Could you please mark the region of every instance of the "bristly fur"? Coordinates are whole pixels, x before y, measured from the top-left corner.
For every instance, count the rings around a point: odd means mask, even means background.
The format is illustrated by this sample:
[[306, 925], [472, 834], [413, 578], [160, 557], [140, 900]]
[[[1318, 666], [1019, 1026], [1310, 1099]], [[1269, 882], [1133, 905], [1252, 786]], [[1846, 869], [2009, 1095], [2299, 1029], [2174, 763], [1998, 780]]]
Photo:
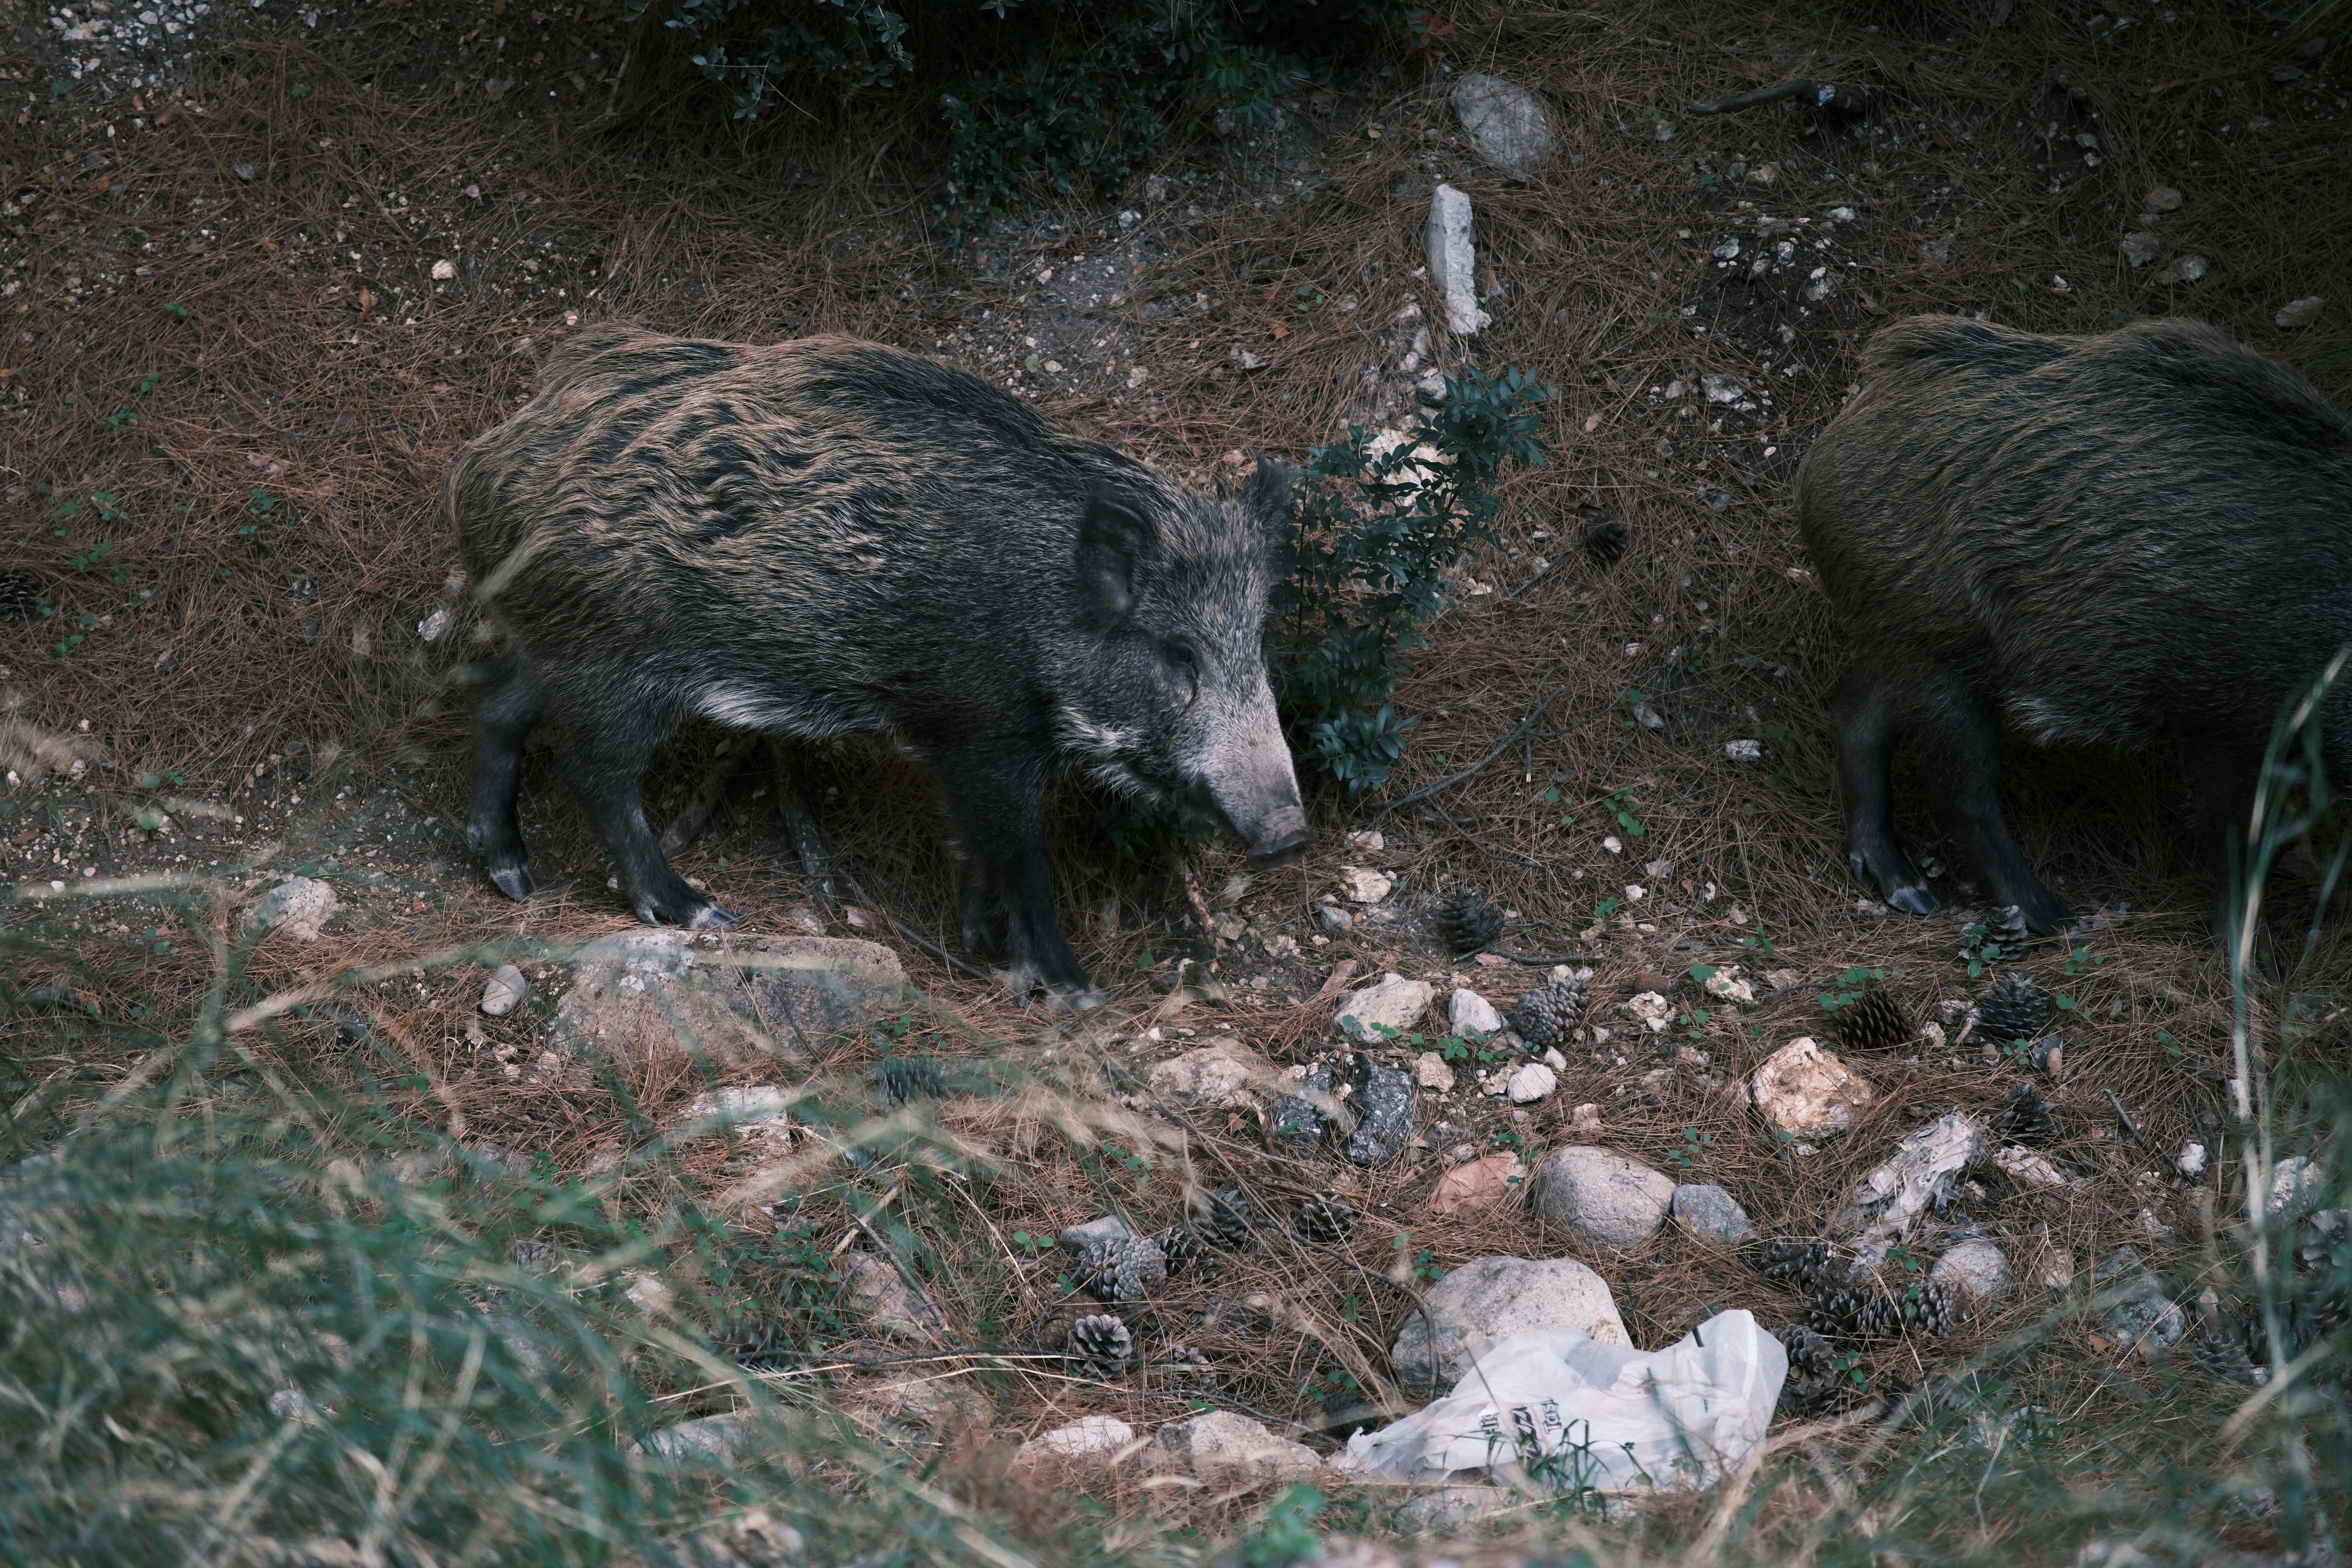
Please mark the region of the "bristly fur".
[[468, 833], [501, 889], [520, 897], [533, 886], [511, 804], [522, 736], [543, 716], [563, 730], [567, 775], [597, 821], [629, 901], [648, 921], [726, 922], [663, 861], [644, 821], [637, 783], [651, 751], [687, 713], [803, 739], [878, 732], [930, 766], [968, 865], [964, 936], [1061, 991], [1087, 985], [1051, 912], [1043, 847], [1042, 794], [1056, 769], [1073, 765], [1121, 791], [1212, 802], [1261, 856], [1287, 852], [1308, 836], [1263, 660], [1270, 531], [1283, 516], [1287, 474], [1267, 463], [1240, 497], [1211, 497], [1054, 423], [973, 374], [877, 344], [821, 337], [763, 347], [686, 340], [608, 325], [577, 332], [550, 357], [539, 395], [459, 455], [445, 495], [478, 595], [512, 637], [478, 698], [477, 794]]
[[[1925, 914], [1940, 902], [1896, 840], [1889, 810], [1888, 758], [1905, 733], [1925, 748], [1925, 772], [1948, 825], [1986, 876], [1991, 906], [2017, 906], [2034, 932], [2056, 933], [2068, 911], [2035, 876], [2001, 820], [1996, 786], [1997, 737], [2003, 721], [2040, 744], [2178, 745], [2191, 767], [2218, 868], [2248, 820], [2263, 746], [2287, 695], [2352, 638], [2352, 426], [2302, 377], [2201, 322], [2149, 319], [2096, 336], [2046, 337], [1963, 317], [1921, 317], [1885, 327], [1865, 350], [1859, 395], [1811, 447], [1798, 475], [1797, 518], [1806, 547], [1855, 652], [1853, 668], [1832, 695], [1853, 869], [1902, 910]], [[2323, 717], [2330, 768], [2352, 772], [2352, 682], [2336, 689]]]

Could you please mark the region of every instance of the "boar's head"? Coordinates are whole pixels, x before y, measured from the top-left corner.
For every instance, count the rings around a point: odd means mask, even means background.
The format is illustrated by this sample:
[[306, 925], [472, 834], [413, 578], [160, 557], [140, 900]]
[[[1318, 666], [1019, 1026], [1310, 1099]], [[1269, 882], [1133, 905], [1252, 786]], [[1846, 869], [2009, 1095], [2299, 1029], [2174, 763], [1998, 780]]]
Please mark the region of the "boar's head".
[[1091, 498], [1080, 525], [1073, 563], [1077, 603], [1076, 645], [1062, 682], [1061, 740], [1099, 780], [1147, 797], [1184, 797], [1218, 811], [1245, 842], [1253, 861], [1268, 865], [1291, 857], [1313, 839], [1267, 676], [1263, 634], [1269, 593], [1268, 539], [1283, 520], [1290, 475], [1281, 465], [1263, 460], [1250, 484], [1236, 497], [1213, 498], [1169, 486], [1143, 495], [1102, 489]]

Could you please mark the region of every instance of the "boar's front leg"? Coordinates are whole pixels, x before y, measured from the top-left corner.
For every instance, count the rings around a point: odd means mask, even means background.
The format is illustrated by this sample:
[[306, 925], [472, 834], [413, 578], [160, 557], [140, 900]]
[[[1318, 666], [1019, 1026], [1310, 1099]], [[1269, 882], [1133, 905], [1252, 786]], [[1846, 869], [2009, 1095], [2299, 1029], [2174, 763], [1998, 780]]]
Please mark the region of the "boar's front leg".
[[1956, 679], [1946, 678], [1931, 691], [1919, 721], [1926, 773], [1931, 799], [1949, 831], [1963, 842], [1988, 881], [1993, 904], [2018, 908], [2029, 930], [2040, 936], [2062, 932], [2073, 918], [2065, 905], [2037, 878], [2006, 826], [1998, 798], [1999, 724], [1991, 707]]
[[643, 773], [660, 734], [608, 720], [605, 725], [580, 742], [570, 757], [572, 785], [593, 821], [614, 865], [622, 893], [639, 918], [649, 924], [726, 929], [737, 922], [708, 897], [693, 889], [667, 865], [644, 812], [641, 791]]
[[1094, 994], [1090, 978], [1076, 957], [1052, 910], [1050, 875], [1044, 826], [1044, 777], [1034, 758], [1045, 752], [1032, 742], [996, 749], [978, 744], [938, 758], [935, 764], [957, 837], [967, 858], [962, 900], [962, 936], [968, 952], [993, 946], [997, 959], [1024, 987], [1034, 980], [1061, 996], [1082, 1002]]
[[1849, 865], [1855, 878], [1876, 885], [1889, 904], [1906, 912], [1924, 915], [1937, 910], [1941, 903], [1909, 859], [1896, 837], [1891, 812], [1891, 760], [1895, 736], [1895, 708], [1884, 683], [1859, 667], [1844, 677], [1830, 696], [1830, 711], [1836, 732], [1842, 787], [1849, 816]]

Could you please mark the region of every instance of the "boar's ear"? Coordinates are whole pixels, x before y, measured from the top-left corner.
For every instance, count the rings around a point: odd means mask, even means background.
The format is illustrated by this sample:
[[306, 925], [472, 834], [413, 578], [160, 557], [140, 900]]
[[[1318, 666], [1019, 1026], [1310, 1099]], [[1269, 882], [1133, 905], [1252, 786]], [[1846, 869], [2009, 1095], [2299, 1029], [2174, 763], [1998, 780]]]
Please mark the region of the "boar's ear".
[[1157, 538], [1150, 521], [1120, 500], [1099, 495], [1091, 500], [1079, 526], [1075, 562], [1079, 598], [1087, 619], [1100, 629], [1108, 629], [1125, 618], [1135, 604], [1138, 570]]
[[1286, 466], [1275, 458], [1261, 457], [1255, 471], [1242, 493], [1243, 503], [1271, 531], [1283, 521], [1287, 506], [1293, 473]]

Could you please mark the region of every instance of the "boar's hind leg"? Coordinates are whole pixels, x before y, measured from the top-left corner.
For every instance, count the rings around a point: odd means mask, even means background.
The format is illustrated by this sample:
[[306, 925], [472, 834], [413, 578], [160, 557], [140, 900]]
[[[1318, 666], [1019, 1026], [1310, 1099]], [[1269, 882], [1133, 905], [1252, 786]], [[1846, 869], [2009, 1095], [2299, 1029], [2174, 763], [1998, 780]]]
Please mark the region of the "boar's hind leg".
[[2233, 908], [2236, 891], [2246, 867], [2249, 830], [2263, 764], [2261, 753], [2243, 745], [2214, 738], [2197, 736], [2183, 739], [2182, 750], [2192, 789], [2204, 823], [2203, 861], [2219, 888], [2212, 928], [2217, 942], [2226, 950], [2234, 939]]
[[1025, 982], [1031, 975], [1058, 995], [1090, 994], [1092, 981], [1076, 958], [1054, 914], [1043, 816], [1043, 781], [1021, 760], [981, 754], [940, 758], [937, 770], [945, 786], [949, 812], [967, 858], [962, 900], [962, 933], [967, 952], [993, 946], [998, 961]]
[[2045, 936], [2063, 931], [2073, 916], [2063, 904], [2035, 875], [2005, 825], [1997, 796], [1999, 724], [1991, 707], [1956, 680], [1945, 680], [1921, 720], [1925, 768], [1931, 798], [1948, 830], [1962, 841], [1989, 883], [1991, 900], [1996, 906], [2016, 906], [2031, 931]]
[[1829, 707], [1836, 731], [1842, 784], [1849, 821], [1849, 865], [1856, 878], [1876, 885], [1890, 905], [1912, 914], [1927, 914], [1939, 907], [1939, 901], [1908, 858], [1896, 837], [1891, 813], [1890, 765], [1896, 729], [1893, 705], [1883, 684], [1859, 668], [1847, 674], [1832, 694]]
[[574, 791], [592, 816], [614, 867], [624, 897], [646, 923], [725, 929], [737, 923], [712, 900], [690, 888], [667, 862], [644, 812], [641, 790], [643, 773], [660, 736], [649, 728], [635, 729], [610, 720], [572, 754], [570, 771]]
[[487, 872], [502, 893], [520, 901], [537, 888], [520, 834], [517, 804], [523, 742], [544, 712], [543, 693], [517, 654], [510, 651], [493, 666], [476, 700], [476, 781], [466, 836], [470, 848], [485, 857]]

